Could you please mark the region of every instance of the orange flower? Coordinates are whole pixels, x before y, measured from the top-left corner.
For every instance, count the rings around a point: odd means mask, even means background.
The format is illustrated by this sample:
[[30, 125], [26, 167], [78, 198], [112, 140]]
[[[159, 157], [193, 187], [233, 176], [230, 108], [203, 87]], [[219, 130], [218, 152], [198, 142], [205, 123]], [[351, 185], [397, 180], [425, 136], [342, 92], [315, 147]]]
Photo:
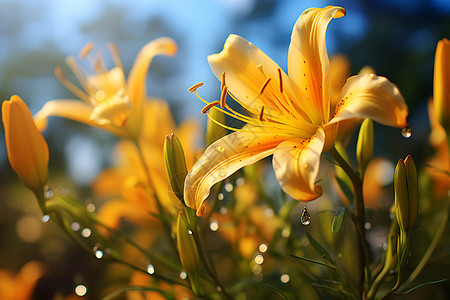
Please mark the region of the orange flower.
[[43, 186], [47, 183], [49, 154], [48, 145], [33, 121], [32, 115], [24, 101], [19, 96], [13, 95], [10, 100], [2, 102], [2, 118], [5, 131], [5, 138], [8, 156], [11, 166], [26, 186], [33, 190], [36, 193], [42, 193]]
[[8, 270], [0, 269], [0, 299], [5, 300], [28, 300], [32, 299], [32, 295], [36, 285], [39, 278], [41, 278], [44, 272], [44, 267], [42, 263], [34, 261], [32, 261], [25, 264], [16, 275], [11, 274]]

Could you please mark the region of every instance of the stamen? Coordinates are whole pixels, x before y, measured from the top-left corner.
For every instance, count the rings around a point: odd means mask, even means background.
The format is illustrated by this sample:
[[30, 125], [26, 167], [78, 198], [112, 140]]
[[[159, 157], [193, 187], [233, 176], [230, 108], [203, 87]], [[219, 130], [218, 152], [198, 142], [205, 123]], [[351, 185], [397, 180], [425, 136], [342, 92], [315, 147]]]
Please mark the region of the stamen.
[[202, 82], [198, 83], [192, 86], [187, 90], [191, 93], [195, 92], [198, 88], [202, 87], [204, 84], [205, 83]]
[[263, 66], [260, 64], [259, 63], [256, 67], [259, 72], [260, 72], [264, 79], [265, 77], [266, 79], [266, 75], [265, 75]]
[[201, 111], [202, 114], [204, 114], [211, 108], [219, 104], [221, 102], [217, 101], [213, 101], [215, 102], [212, 102], [205, 106]]
[[278, 68], [279, 82], [280, 88], [280, 92], [283, 93], [283, 88], [282, 77], [282, 73], [280, 68]]
[[262, 94], [267, 86], [271, 80], [271, 77], [268, 77], [265, 81], [261, 88], [259, 92], [259, 94]]
[[223, 90], [223, 89], [226, 85], [225, 76], [225, 72], [223, 72], [221, 76], [221, 90]]
[[59, 81], [69, 90], [75, 95], [85, 102], [90, 103], [89, 96], [71, 82], [65, 78], [60, 67], [56, 67], [54, 71], [56, 77], [58, 81]]
[[112, 56], [114, 62], [116, 66], [123, 70], [123, 66], [120, 59], [118, 50], [117, 46], [113, 43], [108, 43], [108, 47]]
[[264, 104], [261, 108], [258, 118], [260, 121], [263, 121], [264, 109]]
[[94, 47], [94, 44], [91, 42], [90, 42], [86, 44], [81, 50], [79, 54], [79, 59], [84, 59], [91, 51]]
[[224, 108], [226, 104], [226, 100], [228, 89], [227, 85], [226, 87], [225, 85], [222, 90], [220, 101], [220, 107], [223, 108]]

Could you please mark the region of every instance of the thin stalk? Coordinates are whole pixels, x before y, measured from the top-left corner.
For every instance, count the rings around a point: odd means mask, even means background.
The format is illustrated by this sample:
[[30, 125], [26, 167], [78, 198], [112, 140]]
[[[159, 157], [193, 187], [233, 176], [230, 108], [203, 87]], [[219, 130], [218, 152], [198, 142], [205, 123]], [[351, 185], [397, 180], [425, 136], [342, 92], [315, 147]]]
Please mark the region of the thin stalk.
[[157, 206], [158, 211], [158, 215], [163, 216], [162, 220], [161, 221], [168, 237], [169, 241], [170, 244], [175, 253], [179, 253], [176, 245], [173, 239], [172, 238], [172, 233], [171, 226], [166, 220], [164, 217], [164, 211], [161, 203], [156, 193], [156, 190], [153, 185], [153, 181], [151, 180], [151, 176], [146, 164], [142, 150], [139, 144], [138, 140], [134, 140], [135, 145], [138, 151], [139, 157], [141, 161], [141, 163], [145, 173], [147, 184], [152, 190], [152, 195], [155, 199]]
[[357, 234], [357, 241], [358, 261], [359, 295], [360, 299], [365, 299], [365, 272], [367, 256], [366, 251], [366, 241], [364, 225], [365, 221], [364, 203], [363, 199], [362, 188], [362, 181], [360, 177], [340, 154], [334, 146], [327, 152], [338, 162], [338, 163], [343, 170], [344, 170], [349, 177], [351, 179], [355, 195], [355, 207], [354, 218]]

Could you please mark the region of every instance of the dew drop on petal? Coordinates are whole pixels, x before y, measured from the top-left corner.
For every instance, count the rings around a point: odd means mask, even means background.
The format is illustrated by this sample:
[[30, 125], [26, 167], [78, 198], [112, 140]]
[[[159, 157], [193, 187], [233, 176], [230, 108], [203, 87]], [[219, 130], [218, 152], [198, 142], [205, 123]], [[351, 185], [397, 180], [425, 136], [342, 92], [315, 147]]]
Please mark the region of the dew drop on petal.
[[410, 127], [408, 126], [402, 129], [402, 136], [405, 138], [410, 138], [412, 135], [412, 131]]
[[227, 173], [225, 170], [220, 170], [219, 172], [219, 176], [222, 177], [226, 177]]
[[305, 204], [301, 217], [301, 223], [306, 226], [310, 224], [311, 222], [311, 217], [306, 207], [306, 205]]
[[215, 149], [219, 152], [223, 152], [225, 150], [224, 146], [219, 146]]

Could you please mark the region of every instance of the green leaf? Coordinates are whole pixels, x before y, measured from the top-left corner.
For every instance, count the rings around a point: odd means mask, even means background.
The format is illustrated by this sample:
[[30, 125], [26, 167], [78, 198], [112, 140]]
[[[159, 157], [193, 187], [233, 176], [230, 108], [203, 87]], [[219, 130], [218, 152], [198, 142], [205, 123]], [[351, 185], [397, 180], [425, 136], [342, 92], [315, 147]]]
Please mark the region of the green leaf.
[[416, 286], [405, 291], [400, 292], [399, 291], [393, 293], [396, 294], [402, 295], [407, 294], [418, 288], [428, 285], [439, 283], [447, 281], [447, 279], [442, 279], [440, 280], [432, 281], [420, 284]]
[[349, 200], [351, 202], [353, 202], [353, 197], [354, 199], [352, 187], [350, 185], [349, 187], [348, 180], [346, 180], [337, 176], [335, 177], [339, 186], [341, 190]]
[[269, 283], [265, 282], [263, 283], [268, 286], [269, 286], [279, 295], [285, 300], [292, 300], [290, 299], [292, 298], [287, 295], [286, 295], [284, 291]]
[[345, 207], [340, 207], [336, 212], [333, 219], [332, 223], [331, 230], [333, 233], [337, 233], [341, 227], [344, 219], [345, 213]]
[[296, 256], [294, 255], [290, 255], [291, 257], [308, 262], [321, 265], [327, 267], [331, 269], [336, 270], [336, 267], [319, 261], [303, 257]]
[[334, 260], [332, 258], [328, 252], [308, 233], [310, 232], [306, 232], [307, 237], [310, 243], [319, 254], [330, 263], [334, 266], [335, 264]]
[[309, 283], [311, 286], [320, 288], [326, 290], [330, 292], [333, 292], [339, 295], [345, 295], [347, 300], [348, 299], [355, 298], [352, 294], [342, 289], [343, 284], [339, 282], [335, 282], [336, 287], [333, 287], [330, 283], [330, 282], [323, 283], [313, 282], [309, 282]]

